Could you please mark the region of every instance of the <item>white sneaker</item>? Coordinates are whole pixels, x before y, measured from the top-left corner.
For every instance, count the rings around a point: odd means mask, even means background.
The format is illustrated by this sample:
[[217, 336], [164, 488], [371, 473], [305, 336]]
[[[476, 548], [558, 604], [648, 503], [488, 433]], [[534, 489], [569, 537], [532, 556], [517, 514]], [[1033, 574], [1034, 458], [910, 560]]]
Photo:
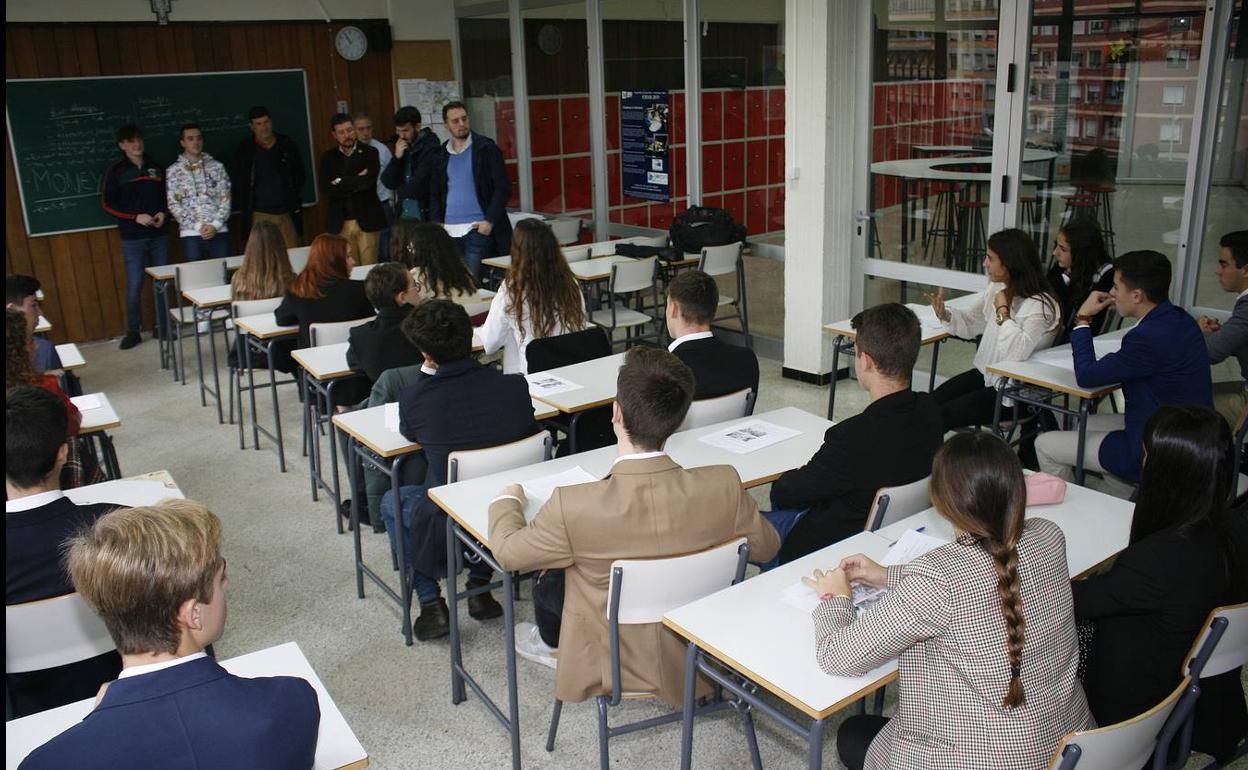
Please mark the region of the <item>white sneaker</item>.
[[557, 668], [557, 660], [558, 650], [550, 647], [542, 640], [538, 627], [534, 623], [526, 622], [519, 622], [515, 628], [515, 637], [516, 653], [521, 657], [553, 669]]

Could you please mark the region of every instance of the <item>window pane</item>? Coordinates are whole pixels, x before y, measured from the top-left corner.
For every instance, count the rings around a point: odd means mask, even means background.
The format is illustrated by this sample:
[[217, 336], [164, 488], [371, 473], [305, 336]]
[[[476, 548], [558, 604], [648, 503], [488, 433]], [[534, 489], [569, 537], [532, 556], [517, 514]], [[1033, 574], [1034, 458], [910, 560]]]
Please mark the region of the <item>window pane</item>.
[[[518, 209], [520, 203], [513, 102], [513, 88], [511, 68], [511, 51], [508, 20], [504, 14], [461, 16], [458, 23], [464, 100], [468, 108], [473, 130], [495, 139], [501, 149], [512, 185], [512, 194], [507, 206]], [[457, 7], [458, 13], [469, 13], [468, 7], [473, 4], [458, 0]]]

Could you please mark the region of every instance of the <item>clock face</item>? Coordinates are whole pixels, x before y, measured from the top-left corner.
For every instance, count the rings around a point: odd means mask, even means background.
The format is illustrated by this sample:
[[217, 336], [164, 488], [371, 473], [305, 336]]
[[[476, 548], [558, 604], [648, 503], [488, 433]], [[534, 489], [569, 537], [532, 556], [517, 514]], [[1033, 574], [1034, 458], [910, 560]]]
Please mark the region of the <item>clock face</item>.
[[356, 26], [345, 26], [338, 31], [335, 40], [336, 51], [347, 61], [357, 61], [364, 57], [368, 48], [368, 42], [365, 33]]

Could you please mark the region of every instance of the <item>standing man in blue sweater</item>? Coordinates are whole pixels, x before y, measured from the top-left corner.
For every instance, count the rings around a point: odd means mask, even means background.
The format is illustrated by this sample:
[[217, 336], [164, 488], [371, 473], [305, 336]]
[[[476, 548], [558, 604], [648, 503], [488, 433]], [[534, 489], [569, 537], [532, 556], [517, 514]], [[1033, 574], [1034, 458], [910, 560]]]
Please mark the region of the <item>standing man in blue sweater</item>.
[[430, 185], [430, 220], [444, 223], [449, 233], [457, 239], [470, 271], [480, 279], [482, 259], [510, 253], [511, 227], [506, 208], [511, 191], [510, 179], [507, 175], [501, 150], [492, 139], [471, 131], [470, 122], [466, 107], [462, 102], [448, 102], [442, 110], [444, 124], [451, 134], [442, 151], [434, 156]]
[[[1143, 427], [1154, 411], [1163, 405], [1212, 405], [1209, 359], [1197, 321], [1167, 300], [1172, 275], [1170, 261], [1159, 252], [1143, 250], [1123, 254], [1115, 263], [1114, 283], [1110, 293], [1094, 291], [1078, 310], [1070, 338], [1076, 379], [1080, 386], [1091, 388], [1120, 382], [1125, 401], [1124, 413], [1089, 415], [1084, 462], [1086, 469], [1107, 473], [1133, 484], [1138, 482], [1143, 458]], [[1051, 431], [1036, 438], [1037, 459], [1041, 470], [1071, 480], [1078, 435], [1076, 431]], [[1120, 350], [1097, 359], [1090, 326], [1092, 319], [1112, 303], [1122, 317], [1140, 319], [1123, 338]]]
[[[105, 171], [103, 182], [102, 208], [118, 220], [127, 284], [127, 332], [120, 345], [123, 350], [133, 348], [142, 341], [140, 333], [142, 288], [146, 267], [168, 265], [168, 242], [166, 234], [167, 206], [164, 170], [145, 154], [144, 134], [137, 125], [127, 124], [118, 129], [116, 138], [123, 156]], [[163, 333], [168, 319], [157, 317], [157, 328]]]

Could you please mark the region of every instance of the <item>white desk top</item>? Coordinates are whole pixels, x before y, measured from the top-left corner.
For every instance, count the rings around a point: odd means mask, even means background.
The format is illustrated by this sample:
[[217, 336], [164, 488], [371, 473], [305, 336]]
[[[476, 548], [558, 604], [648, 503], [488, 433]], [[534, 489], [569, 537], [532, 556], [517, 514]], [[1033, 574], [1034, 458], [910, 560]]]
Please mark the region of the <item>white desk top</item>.
[[[906, 307], [910, 308], [921, 321], [921, 346], [937, 342], [952, 336], [937, 319], [934, 312], [929, 304], [907, 303]], [[824, 331], [852, 339], [857, 336], [851, 325], [851, 318], [824, 325]], [[946, 305], [955, 309], [968, 310], [974, 308], [978, 302], [979, 293], [972, 293], [947, 300]]]
[[[971, 165], [990, 167], [992, 156], [970, 156], [966, 157], [935, 157], [891, 160], [874, 162], [870, 167], [871, 173], [908, 179], [921, 179], [939, 181], [974, 182], [991, 182], [991, 174], [987, 167], [982, 171], [964, 171], [954, 170], [950, 167]], [[1042, 157], [1030, 157], [1030, 153], [1040, 153], [1055, 157], [1054, 153], [1046, 151], [1027, 150], [1024, 157], [1024, 162], [1029, 162], [1049, 159]], [[1022, 182], [1046, 182], [1048, 178], [1029, 174], [1022, 174]]]
[[[71, 402], [81, 410], [82, 420], [80, 430], [80, 436], [121, 426], [120, 420], [104, 393], [96, 393], [70, 398]], [[82, 403], [90, 397], [99, 398], [100, 406], [90, 409], [82, 409]]]
[[[150, 266], [145, 268], [145, 273], [155, 281], [172, 281], [175, 277], [175, 269], [176, 265], [172, 264], [157, 266]], [[208, 259], [200, 262], [219, 263], [223, 264], [225, 270], [236, 270], [242, 266], [244, 255], [236, 255], [223, 258]]]
[[575, 389], [551, 395], [540, 395], [537, 389], [530, 387], [530, 394], [536, 399], [544, 402], [564, 413], [574, 413], [611, 403], [615, 399], [618, 372], [624, 361], [625, 353], [620, 353], [526, 376], [531, 381], [550, 376], [557, 376], [581, 386]]
[[300, 349], [293, 351], [292, 356], [312, 377], [320, 381], [347, 376], [354, 373], [347, 364], [346, 355], [350, 342], [344, 342], [335, 344]]
[[[1069, 482], [1064, 500], [1061, 504], [1027, 507], [1025, 516], [1045, 518], [1059, 525], [1066, 536], [1067, 560], [1071, 576], [1081, 575], [1128, 546], [1134, 504]], [[952, 525], [932, 507], [925, 511], [880, 529], [876, 533], [890, 543], [896, 542], [906, 530], [924, 527], [926, 533], [938, 538], [953, 539]]]
[[[803, 465], [822, 444], [824, 433], [833, 423], [793, 407], [786, 408], [675, 434], [668, 440], [665, 450], [674, 461], [687, 468], [715, 465], [731, 465], [736, 469], [746, 487], [768, 483], [785, 471]], [[579, 465], [596, 478], [605, 478], [617, 456], [617, 448], [615, 445], [435, 488], [429, 491], [430, 498], [483, 543], [488, 535], [488, 504], [504, 486], [553, 474]], [[751, 419], [761, 419], [783, 426], [801, 430], [800, 435], [748, 454], [736, 454], [699, 441], [699, 437]], [[524, 513], [530, 520], [537, 514], [538, 506], [532, 500]]]
[[298, 325], [286, 326], [278, 325], [273, 312], [266, 313], [235, 319], [235, 326], [248, 334], [253, 335], [259, 339], [266, 339], [283, 336], [294, 335], [298, 333]]
[[79, 349], [75, 343], [66, 343], [54, 346], [57, 354], [61, 361], [63, 371], [70, 371], [85, 366], [86, 362]]
[[[390, 430], [385, 426], [384, 405], [334, 415], [333, 421], [336, 426], [363, 444], [380, 457], [389, 458], [417, 451], [421, 448], [419, 444], [410, 441], [397, 431]], [[535, 400], [531, 401], [536, 421], [548, 419], [558, 414], [556, 410]]]
[[186, 290], [182, 292], [183, 297], [189, 301], [195, 306], [201, 308], [214, 307], [228, 305], [232, 299], [232, 287], [229, 283], [224, 285]]
[[362, 265], [357, 265], [350, 271], [349, 278], [356, 281], [363, 281], [376, 265], [377, 263]]
[[682, 637], [695, 641], [700, 648], [726, 663], [812, 718], [826, 717], [892, 677], [898, 667], [895, 660], [862, 677], [829, 676], [817, 665], [814, 623], [810, 616], [781, 599], [782, 592], [817, 568], [824, 569], [837, 565], [842, 558], [859, 552], [879, 562], [890, 547], [885, 539], [864, 532], [665, 614], [662, 622]]
[[[303, 678], [311, 684], [317, 693], [320, 711], [320, 722], [313, 770], [357, 770], [368, 766], [368, 755], [295, 641], [284, 644], [222, 661], [220, 665], [235, 675], [251, 678], [283, 675]], [[92, 710], [95, 700], [91, 698], [6, 723], [6, 769], [14, 770], [30, 752], [79, 722]]]
[[184, 499], [184, 495], [169, 473], [163, 470], [146, 474], [65, 490], [65, 495], [78, 505], [97, 503], [108, 503], [128, 507], [149, 506], [169, 498]]
[[49, 332], [52, 328], [51, 322], [44, 316], [40, 314], [33, 333], [44, 333]]
[[[631, 259], [627, 257], [613, 256], [601, 256], [568, 264], [577, 279], [584, 282], [601, 280], [609, 278], [611, 265], [617, 262]], [[499, 256], [485, 259], [481, 262], [487, 266], [505, 270], [509, 269], [511, 262], [511, 256]], [[605, 246], [609, 243], [613, 248], [616, 243], [622, 243], [626, 241], [611, 241], [592, 244], [579, 244], [563, 249], [583, 249], [588, 246]]]
[[[1117, 390], [1120, 386], [1115, 383], [1092, 388], [1079, 385], [1074, 372], [1070, 345], [1066, 344], [1037, 352], [1029, 360], [1020, 362], [1002, 361], [987, 367], [990, 373], [1085, 399], [1092, 399]], [[1100, 335], [1093, 341], [1098, 350], [1098, 357], [1114, 347], [1114, 342], [1120, 346], [1122, 337], [1131, 330], [1127, 328]], [[1061, 364], [1045, 362], [1061, 360]]]

